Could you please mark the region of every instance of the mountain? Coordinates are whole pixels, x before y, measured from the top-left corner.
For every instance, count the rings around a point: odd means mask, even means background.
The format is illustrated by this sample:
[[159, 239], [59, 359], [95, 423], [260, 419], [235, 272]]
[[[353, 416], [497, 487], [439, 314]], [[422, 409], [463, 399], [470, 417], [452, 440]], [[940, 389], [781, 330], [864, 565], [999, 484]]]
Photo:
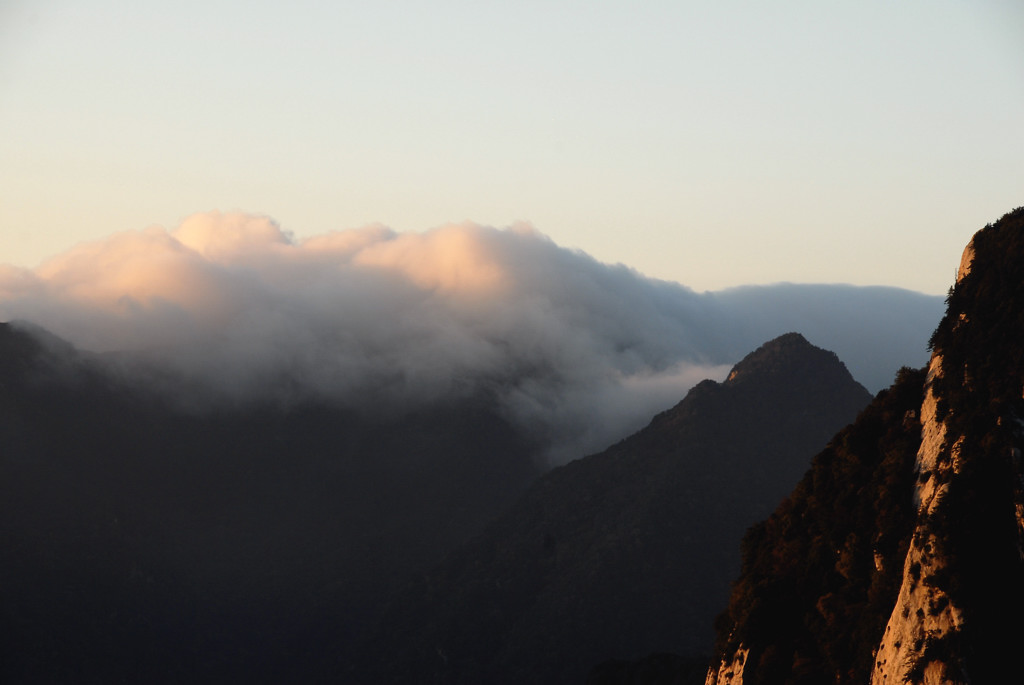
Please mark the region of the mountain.
[[816, 347], [794, 332], [768, 342], [737, 364], [724, 382], [705, 381], [695, 386], [679, 404], [655, 417], [646, 428], [605, 450], [549, 472], [484, 532], [406, 589], [387, 607], [372, 638], [359, 650], [363, 658], [352, 668], [337, 664], [342, 683], [582, 683], [594, 665], [611, 658], [636, 658], [655, 652], [676, 652], [687, 658], [706, 656], [711, 646], [712, 620], [728, 596], [728, 581], [739, 568], [737, 545], [744, 530], [767, 513], [807, 468], [813, 454], [872, 399], [834, 354]]
[[926, 369], [901, 371], [895, 386], [880, 394], [855, 424], [836, 436], [795, 489], [766, 521], [751, 529], [743, 543], [743, 568], [719, 625], [718, 641], [707, 683], [974, 683], [1019, 682], [1023, 672], [1015, 657], [1024, 636], [1024, 466], [1020, 457], [1024, 441], [1024, 346], [1024, 208], [1018, 208], [976, 233], [963, 253], [956, 281], [947, 298], [947, 311], [931, 339], [932, 357]]
[[539, 475], [537, 445], [510, 426], [486, 400], [445, 403], [403, 412], [359, 413], [325, 404], [261, 405], [193, 411], [110, 375], [108, 363], [39, 332], [0, 323], [0, 602], [0, 682], [281, 682], [318, 656], [322, 640], [338, 641], [362, 630], [374, 607], [415, 573], [425, 570], [478, 532]]

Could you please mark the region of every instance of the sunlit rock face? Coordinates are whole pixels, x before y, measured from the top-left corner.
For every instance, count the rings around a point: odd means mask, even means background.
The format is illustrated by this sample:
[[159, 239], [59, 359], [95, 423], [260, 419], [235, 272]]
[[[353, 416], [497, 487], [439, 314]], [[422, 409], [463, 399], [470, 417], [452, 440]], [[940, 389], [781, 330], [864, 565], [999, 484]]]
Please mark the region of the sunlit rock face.
[[946, 424], [937, 418], [938, 402], [930, 382], [942, 374], [942, 356], [935, 353], [929, 367], [929, 383], [921, 410], [922, 428], [922, 442], [917, 459], [918, 484], [915, 493], [921, 523], [915, 530], [905, 562], [900, 592], [875, 659], [872, 683], [902, 682], [914, 667], [926, 683], [942, 683], [949, 664], [928, 658], [927, 649], [938, 640], [945, 640], [959, 631], [964, 621], [962, 610], [952, 602], [946, 590], [934, 580], [948, 571], [946, 558], [937, 552], [942, 543], [924, 522], [936, 515], [955, 475], [961, 443], [957, 442], [951, 449], [952, 459], [942, 458], [947, 436]]
[[[943, 639], [959, 630], [963, 622], [963, 612], [951, 602], [945, 590], [932, 581], [946, 570], [946, 558], [933, 553], [939, 542], [927, 528], [919, 525], [911, 542], [905, 562], [900, 592], [876, 655], [872, 683], [899, 682], [915, 665], [925, 682], [941, 683], [947, 664], [928, 661], [925, 649], [936, 639]], [[942, 354], [934, 353], [929, 365], [927, 385], [921, 411], [922, 441], [918, 452], [916, 470], [919, 475], [914, 497], [922, 521], [935, 515], [955, 473], [962, 442], [958, 442], [951, 450], [953, 459], [943, 459], [943, 450], [947, 443], [947, 426], [938, 416], [938, 401], [932, 383], [943, 373]], [[964, 250], [957, 276], [958, 284], [969, 272], [974, 255], [973, 241]]]
[[[851, 429], [840, 434], [818, 458], [805, 479], [768, 521], [751, 531], [744, 543], [744, 568], [719, 628], [719, 647], [708, 674], [707, 684], [870, 682], [874, 685], [1021, 682], [1024, 672], [1012, 656], [1024, 639], [1019, 619], [1024, 610], [1024, 475], [1022, 464], [1024, 399], [1024, 211], [1021, 207], [978, 232], [965, 249], [944, 315], [931, 340], [932, 356], [926, 369], [901, 374], [891, 389], [880, 394]], [[879, 513], [875, 518], [863, 515], [869, 508]]]
[[750, 651], [742, 646], [736, 650], [729, 660], [712, 666], [709, 670], [706, 680], [706, 685], [743, 685], [743, 674], [745, 665]]
[[1024, 576], [1020, 553], [1022, 499], [1021, 494], [1020, 430], [1022, 369], [1016, 349], [1024, 329], [1019, 263], [1024, 223], [1020, 209], [978, 233], [964, 250], [946, 316], [933, 338], [934, 349], [921, 413], [922, 439], [916, 466], [918, 477], [914, 495], [919, 514], [906, 558], [899, 595], [875, 656], [871, 682], [875, 685], [905, 682], [940, 683], [987, 682], [990, 676], [1012, 675], [1011, 665], [979, 657], [1008, 637], [1006, 628], [993, 622], [1001, 615], [1011, 622], [1020, 603], [1020, 591], [1001, 595], [1004, 582], [1016, 586]]

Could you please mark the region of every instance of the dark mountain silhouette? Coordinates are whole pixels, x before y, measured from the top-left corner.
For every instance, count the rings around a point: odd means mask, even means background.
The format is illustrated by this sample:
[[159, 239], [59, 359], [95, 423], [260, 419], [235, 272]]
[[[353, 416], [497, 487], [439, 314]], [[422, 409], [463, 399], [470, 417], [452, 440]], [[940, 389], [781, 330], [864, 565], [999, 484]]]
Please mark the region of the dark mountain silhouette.
[[1022, 464], [1024, 401], [1024, 346], [1024, 207], [977, 232], [963, 254], [957, 280], [947, 299], [947, 311], [932, 338], [932, 359], [927, 369], [901, 371], [894, 387], [880, 394], [856, 423], [835, 437], [800, 483], [765, 522], [751, 529], [743, 543], [743, 568], [721, 621], [709, 683], [1019, 683], [1022, 671], [1016, 655], [1024, 638], [1020, 618], [1024, 613], [1024, 468]]
[[[352, 683], [582, 683], [594, 665], [611, 658], [632, 659], [656, 652], [676, 652], [667, 661], [706, 656], [711, 646], [713, 620], [728, 596], [728, 584], [739, 566], [738, 542], [745, 528], [768, 513], [808, 467], [812, 455], [872, 399], [834, 354], [813, 346], [793, 332], [770, 341], [738, 363], [725, 382], [702, 381], [677, 406], [656, 416], [646, 428], [604, 451], [546, 473], [506, 514], [392, 601], [356, 666], [347, 672], [338, 664], [340, 680]], [[610, 663], [602, 668], [605, 676], [630, 670]]]
[[169, 405], [159, 397], [120, 384], [90, 357], [51, 337], [0, 324], [0, 675], [0, 682], [284, 682], [320, 653], [325, 639], [334, 644], [361, 630], [372, 608], [412, 574], [427, 568], [481, 529], [537, 476], [535, 445], [508, 425], [486, 401], [443, 404], [389, 416], [380, 407], [373, 418], [323, 405], [263, 407], [191, 413]]

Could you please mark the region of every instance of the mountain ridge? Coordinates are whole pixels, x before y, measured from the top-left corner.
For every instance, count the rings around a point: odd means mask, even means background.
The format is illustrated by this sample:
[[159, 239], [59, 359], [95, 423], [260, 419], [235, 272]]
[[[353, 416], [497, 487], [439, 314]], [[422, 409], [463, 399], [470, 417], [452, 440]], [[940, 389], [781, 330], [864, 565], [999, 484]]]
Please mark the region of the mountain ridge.
[[[686, 657], [698, 657], [710, 647], [711, 621], [728, 592], [721, 569], [738, 563], [738, 554], [726, 540], [735, 539], [793, 483], [821, 444], [870, 400], [870, 394], [856, 382], [834, 354], [811, 345], [796, 333], [767, 342], [736, 365], [733, 380], [701, 382], [672, 408], [656, 415], [647, 427], [599, 453], [552, 470], [536, 482], [511, 509], [391, 602], [369, 642], [358, 650], [364, 660], [340, 677], [347, 682], [513, 683], [580, 682], [597, 663], [613, 656], [639, 657], [654, 651], [683, 651]], [[681, 583], [692, 585], [694, 590], [671, 592]]]

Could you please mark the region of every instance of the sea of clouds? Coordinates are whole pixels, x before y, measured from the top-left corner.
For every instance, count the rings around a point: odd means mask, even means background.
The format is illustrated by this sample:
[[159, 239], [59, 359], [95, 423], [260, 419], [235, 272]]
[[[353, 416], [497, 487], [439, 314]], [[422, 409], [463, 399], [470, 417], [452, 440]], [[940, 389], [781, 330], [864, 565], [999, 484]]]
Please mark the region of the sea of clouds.
[[922, 366], [927, 360], [926, 341], [942, 313], [942, 298], [897, 289], [781, 284], [699, 294], [679, 284], [651, 279], [625, 266], [600, 263], [582, 252], [562, 247], [526, 224], [500, 229], [468, 223], [443, 226], [420, 233], [398, 233], [379, 225], [297, 240], [268, 217], [241, 213], [208, 212], [191, 216], [171, 231], [160, 227], [121, 233], [74, 247], [32, 269], [0, 265], [0, 320], [32, 322], [87, 351], [128, 353], [115, 356], [152, 384], [173, 377], [175, 388], [188, 387], [196, 407], [223, 402], [327, 400], [358, 409], [385, 411], [454, 398], [491, 397], [515, 423], [548, 440], [553, 463], [602, 449], [681, 399], [692, 385], [705, 378], [723, 379], [733, 363], [768, 339], [795, 329], [814, 344], [835, 351], [872, 392], [888, 385], [900, 365]]

